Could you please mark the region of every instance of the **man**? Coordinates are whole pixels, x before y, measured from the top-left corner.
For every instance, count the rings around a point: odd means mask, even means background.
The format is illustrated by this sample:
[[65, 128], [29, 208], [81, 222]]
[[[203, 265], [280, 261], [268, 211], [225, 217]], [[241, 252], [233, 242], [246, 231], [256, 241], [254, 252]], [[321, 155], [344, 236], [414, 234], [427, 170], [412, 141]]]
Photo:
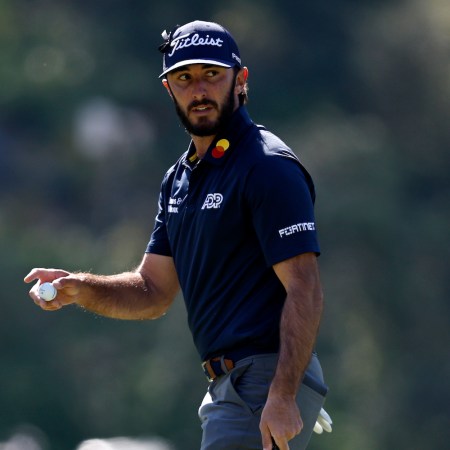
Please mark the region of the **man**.
[[[162, 81], [173, 101], [180, 120], [192, 138], [189, 148], [166, 174], [163, 180], [155, 225], [143, 260], [135, 271], [109, 276], [67, 272], [56, 269], [33, 269], [24, 281], [39, 280], [29, 294], [42, 309], [55, 310], [72, 303], [99, 314], [120, 319], [154, 319], [166, 313], [181, 287], [188, 313], [188, 322], [206, 374], [211, 381], [207, 394], [199, 410], [203, 431], [202, 450], [271, 449], [305, 449], [327, 392], [319, 362], [313, 350], [322, 311], [322, 295], [317, 264], [318, 246], [313, 212], [314, 190], [311, 178], [292, 151], [277, 137], [251, 121], [246, 110], [248, 69], [242, 65], [237, 45], [227, 30], [215, 23], [195, 21], [163, 34], [165, 41], [160, 47], [163, 57]], [[51, 280], [59, 293], [53, 301], [45, 302], [37, 294], [38, 285]]]

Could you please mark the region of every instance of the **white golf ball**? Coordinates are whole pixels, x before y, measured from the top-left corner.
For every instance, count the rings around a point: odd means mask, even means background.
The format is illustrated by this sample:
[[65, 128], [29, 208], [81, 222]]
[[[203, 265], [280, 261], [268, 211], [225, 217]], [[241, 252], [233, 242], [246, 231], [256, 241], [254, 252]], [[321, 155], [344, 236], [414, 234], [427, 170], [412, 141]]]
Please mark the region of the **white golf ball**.
[[38, 293], [40, 298], [46, 301], [51, 301], [55, 298], [57, 294], [57, 290], [56, 289], [52, 284], [53, 283], [46, 282], [42, 284], [39, 287]]

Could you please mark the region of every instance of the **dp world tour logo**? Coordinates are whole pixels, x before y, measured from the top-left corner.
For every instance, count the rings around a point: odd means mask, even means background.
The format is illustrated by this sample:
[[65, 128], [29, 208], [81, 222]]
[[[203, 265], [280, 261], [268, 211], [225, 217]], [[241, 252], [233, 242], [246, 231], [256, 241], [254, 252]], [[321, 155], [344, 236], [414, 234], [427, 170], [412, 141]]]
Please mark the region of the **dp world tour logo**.
[[220, 206], [223, 200], [223, 195], [219, 193], [211, 193], [207, 195], [203, 205], [201, 209], [204, 210], [205, 208], [208, 209], [216, 209], [220, 208]]

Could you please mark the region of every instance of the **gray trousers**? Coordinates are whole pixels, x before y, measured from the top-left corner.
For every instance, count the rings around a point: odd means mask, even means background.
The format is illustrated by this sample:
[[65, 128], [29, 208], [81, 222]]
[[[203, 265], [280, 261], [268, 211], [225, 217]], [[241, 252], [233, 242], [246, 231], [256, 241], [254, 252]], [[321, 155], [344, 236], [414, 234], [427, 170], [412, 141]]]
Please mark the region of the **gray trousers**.
[[[270, 384], [274, 374], [278, 358], [276, 354], [266, 354], [249, 357], [238, 361], [235, 368], [227, 374], [219, 377], [210, 384], [208, 391], [199, 409], [199, 416], [202, 424], [203, 434], [201, 446], [201, 450], [259, 450], [263, 448], [261, 435], [259, 427], [261, 413], [266, 401]], [[290, 450], [302, 450], [306, 448], [311, 437], [314, 425], [324, 401], [325, 397], [303, 383], [299, 390], [297, 400], [304, 426], [302, 432], [288, 443]], [[307, 373], [323, 384], [323, 378], [322, 370], [316, 355], [313, 355], [311, 362], [308, 367]]]

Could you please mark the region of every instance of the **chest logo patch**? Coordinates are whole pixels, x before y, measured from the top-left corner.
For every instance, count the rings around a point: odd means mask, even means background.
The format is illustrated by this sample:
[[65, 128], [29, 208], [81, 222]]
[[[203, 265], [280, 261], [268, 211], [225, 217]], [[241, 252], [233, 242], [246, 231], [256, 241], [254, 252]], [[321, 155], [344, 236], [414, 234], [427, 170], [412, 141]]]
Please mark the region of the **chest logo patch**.
[[212, 156], [217, 159], [223, 157], [225, 153], [225, 151], [229, 148], [230, 144], [228, 140], [226, 139], [222, 139], [217, 142], [215, 147], [212, 150]]
[[206, 209], [216, 209], [220, 208], [221, 205], [223, 200], [223, 195], [219, 193], [210, 193], [209, 195], [208, 193], [201, 209], [203, 210]]
[[179, 206], [182, 202], [182, 198], [176, 198], [170, 197], [168, 204], [168, 209], [167, 209], [169, 213], [178, 213], [179, 211]]

